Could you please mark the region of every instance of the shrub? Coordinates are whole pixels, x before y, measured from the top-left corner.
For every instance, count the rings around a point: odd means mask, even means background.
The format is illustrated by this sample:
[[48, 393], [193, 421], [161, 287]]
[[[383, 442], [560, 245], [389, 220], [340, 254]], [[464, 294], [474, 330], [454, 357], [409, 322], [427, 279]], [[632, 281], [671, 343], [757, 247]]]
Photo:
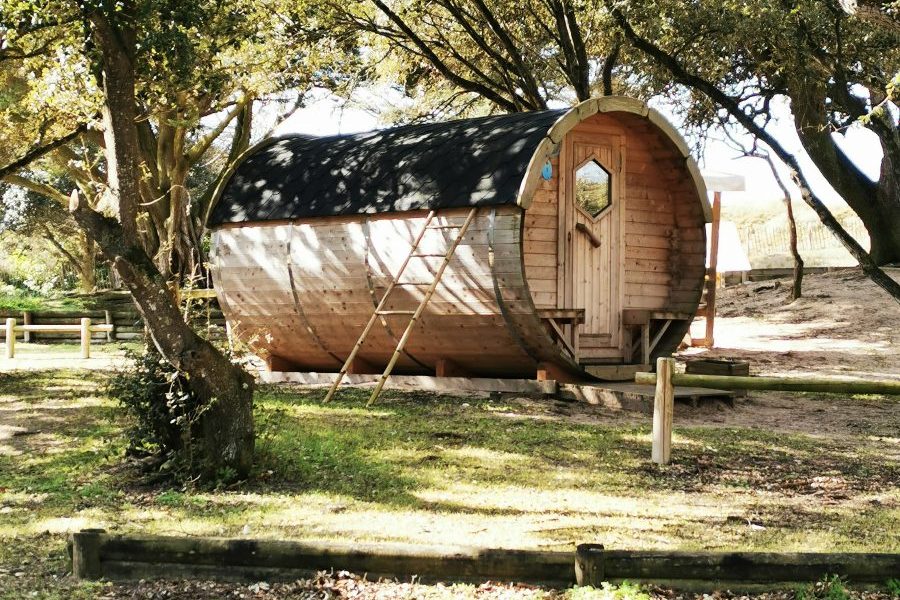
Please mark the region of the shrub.
[[160, 459], [149, 463], [177, 473], [192, 472], [194, 468], [191, 449], [191, 428], [197, 421], [202, 409], [188, 387], [186, 377], [177, 371], [151, 344], [141, 352], [129, 352], [130, 366], [117, 374], [110, 382], [108, 392], [110, 396], [120, 402], [134, 421], [128, 431], [129, 443], [128, 454], [134, 456], [153, 457]]

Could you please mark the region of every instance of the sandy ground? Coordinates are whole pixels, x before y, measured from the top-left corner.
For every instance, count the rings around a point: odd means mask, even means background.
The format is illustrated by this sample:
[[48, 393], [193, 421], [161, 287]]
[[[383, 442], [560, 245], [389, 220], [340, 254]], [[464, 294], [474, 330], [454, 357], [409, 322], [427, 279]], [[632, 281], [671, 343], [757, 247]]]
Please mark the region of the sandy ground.
[[[715, 327], [715, 348], [711, 351], [695, 347], [682, 353], [681, 358], [703, 356], [750, 361], [752, 375], [789, 375], [900, 379], [900, 305], [855, 268], [831, 273], [805, 276], [802, 298], [788, 303], [789, 280], [741, 284], [720, 290]], [[694, 334], [699, 334], [705, 326], [703, 319], [693, 325]], [[894, 268], [891, 275], [900, 282], [900, 270]]]
[[[793, 302], [788, 301], [789, 280], [741, 284], [720, 290], [713, 349], [689, 348], [677, 354], [680, 361], [703, 357], [749, 361], [751, 375], [825, 377], [900, 380], [900, 306], [856, 268], [832, 273], [807, 276], [804, 281], [804, 297]], [[896, 452], [900, 457], [900, 405], [851, 396], [770, 392], [751, 392], [747, 397], [738, 400], [733, 411], [717, 403], [706, 403], [695, 409], [685, 404], [676, 410], [676, 424], [749, 427], [832, 436], [859, 435], [897, 439]], [[701, 318], [693, 326], [694, 335], [702, 336], [706, 323]], [[900, 280], [900, 273], [896, 268], [891, 275]]]

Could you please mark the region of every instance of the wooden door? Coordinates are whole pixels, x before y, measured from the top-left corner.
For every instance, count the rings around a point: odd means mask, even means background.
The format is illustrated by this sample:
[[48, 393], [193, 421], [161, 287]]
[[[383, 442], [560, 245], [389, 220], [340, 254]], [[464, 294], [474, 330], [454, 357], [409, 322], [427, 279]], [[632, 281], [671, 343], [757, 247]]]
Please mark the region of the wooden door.
[[585, 309], [585, 322], [580, 327], [578, 337], [579, 359], [615, 359], [621, 357], [620, 344], [623, 269], [621, 265], [624, 255], [622, 236], [624, 211], [623, 205], [623, 143], [620, 135], [580, 134], [574, 133], [567, 136], [561, 155], [565, 184], [561, 186], [560, 211], [560, 238], [565, 240], [565, 264], [562, 273], [560, 296], [568, 307]]

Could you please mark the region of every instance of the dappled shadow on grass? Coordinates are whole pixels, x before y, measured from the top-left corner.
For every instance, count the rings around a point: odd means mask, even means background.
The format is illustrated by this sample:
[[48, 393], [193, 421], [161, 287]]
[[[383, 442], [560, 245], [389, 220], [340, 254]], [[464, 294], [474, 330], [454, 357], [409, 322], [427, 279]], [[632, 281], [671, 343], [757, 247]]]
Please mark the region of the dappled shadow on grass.
[[[572, 472], [594, 473], [579, 485], [619, 486], [618, 473], [640, 446], [631, 428], [613, 429], [570, 424], [559, 420], [535, 420], [525, 415], [511, 419], [510, 410], [498, 411], [497, 406], [483, 407], [486, 400], [475, 398], [454, 398], [420, 393], [388, 394], [373, 417], [363, 408], [359, 390], [344, 390], [339, 401], [322, 407], [318, 391], [293, 394], [260, 392], [257, 413], [260, 426], [260, 470], [272, 470], [283, 485], [346, 494], [361, 499], [376, 499], [383, 503], [417, 504], [410, 491], [464, 481], [470, 483], [516, 485], [525, 489], [552, 490], [572, 485]], [[617, 468], [604, 471], [607, 461]]]
[[[853, 547], [854, 530], [874, 522], [890, 527], [889, 507], [875, 507], [850, 524], [834, 523], [834, 511], [817, 518], [817, 507], [839, 512], [869, 502], [869, 494], [891, 489], [898, 467], [889, 457], [870, 457], [864, 444], [749, 429], [676, 428], [674, 465], [663, 468], [650, 466], [649, 418], [635, 426], [630, 420], [594, 419], [589, 408], [569, 404], [563, 417], [553, 402], [442, 396], [430, 393], [388, 392], [377, 406], [366, 410], [367, 390], [342, 390], [334, 403], [322, 405], [323, 390], [293, 390], [263, 386], [256, 392], [257, 456], [254, 479], [222, 490], [169, 483], [141, 484], [138, 469], [123, 460], [122, 412], [97, 392], [102, 381], [87, 382], [59, 372], [41, 384], [56, 390], [21, 414], [63, 411], [72, 422], [47, 422], [55, 443], [18, 458], [0, 458], [0, 501], [10, 508], [3, 531], [59, 530], [68, 518], [79, 527], [99, 524], [116, 529], [195, 535], [239, 535], [248, 524], [254, 536], [335, 537], [365, 540], [424, 541], [438, 534], [453, 542], [559, 546], [594, 537], [636, 547], [678, 546], [760, 547], [746, 523], [726, 521], [728, 515], [759, 517], [774, 524], [768, 533], [775, 544], [775, 530], [791, 533], [802, 548], [804, 533]], [[893, 548], [883, 536], [866, 538], [872, 548]], [[102, 406], [60, 399], [94, 397], [104, 401]], [[0, 384], [0, 395], [15, 396], [17, 384]], [[790, 520], [794, 504], [809, 512]], [[889, 491], [883, 496], [888, 504], [897, 500]]]
[[[409, 505], [410, 491], [453, 486], [461, 482], [488, 487], [500, 484], [543, 493], [567, 488], [627, 494], [640, 490], [659, 493], [678, 491], [704, 493], [716, 490], [769, 491], [786, 496], [804, 495], [840, 499], [852, 494], [892, 490], [900, 476], [898, 464], [804, 435], [789, 435], [752, 429], [686, 428], [677, 430], [673, 464], [661, 468], [650, 463], [649, 426], [574, 423], [565, 419], [535, 419], [533, 414], [518, 414], [514, 400], [507, 406], [481, 398], [454, 398], [425, 393], [388, 393], [377, 409], [377, 417], [363, 409], [366, 390], [343, 390], [336, 404], [322, 406], [319, 401], [324, 391], [274, 392], [263, 389], [259, 396], [266, 410], [283, 411], [278, 437], [295, 439], [293, 457], [282, 439], [267, 457], [267, 465], [292, 464], [292, 471], [282, 469], [280, 477], [288, 481], [295, 478], [314, 489], [344, 493], [351, 489], [353, 497]], [[493, 514], [518, 510], [512, 506], [482, 507], [454, 499], [431, 499], [412, 504], [423, 509]], [[314, 483], [317, 468], [331, 480]]]
[[692, 428], [678, 430], [676, 435], [689, 443], [676, 448], [671, 465], [662, 468], [648, 463], [644, 468], [645, 477], [653, 486], [685, 491], [703, 491], [713, 486], [776, 492], [784, 496], [814, 495], [822, 499], [842, 500], [859, 493], [874, 493], [896, 489], [900, 476], [900, 463], [853, 448], [799, 434], [772, 433], [750, 429], [718, 428]]
[[359, 500], [396, 504], [410, 504], [414, 499], [409, 492], [415, 484], [414, 479], [402, 475], [399, 467], [386, 461], [380, 460], [364, 450], [364, 439], [355, 434], [324, 428], [320, 431], [310, 428], [304, 419], [291, 417], [284, 411], [262, 411], [257, 412], [257, 423], [263, 423], [257, 444], [256, 459], [257, 475], [265, 475], [269, 482], [266, 486], [282, 492], [317, 491], [349, 496]]

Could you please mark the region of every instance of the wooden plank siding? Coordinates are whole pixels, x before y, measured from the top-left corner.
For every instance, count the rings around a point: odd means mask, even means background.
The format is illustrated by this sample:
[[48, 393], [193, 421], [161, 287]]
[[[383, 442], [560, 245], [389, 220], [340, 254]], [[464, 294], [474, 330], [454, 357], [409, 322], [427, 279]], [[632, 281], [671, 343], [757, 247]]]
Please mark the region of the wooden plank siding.
[[[693, 313], [699, 300], [705, 268], [705, 236], [703, 211], [684, 159], [676, 146], [652, 123], [640, 116], [626, 113], [599, 113], [583, 121], [568, 133], [566, 139], [576, 139], [583, 143], [594, 137], [598, 139], [619, 136], [624, 140], [622, 180], [618, 189], [623, 208], [620, 256], [618, 263], [623, 271], [622, 309], [642, 309], [664, 312]], [[581, 306], [568, 306], [560, 293], [568, 284], [563, 283], [564, 274], [560, 267], [566, 260], [570, 232], [561, 224], [560, 211], [572, 209], [563, 207], [566, 181], [572, 174], [561, 172], [558, 157], [552, 160], [553, 178], [542, 182], [525, 217], [523, 252], [527, 279], [535, 305], [544, 308], [586, 308]], [[606, 350], [611, 355], [625, 341], [610, 335], [611, 347]], [[556, 242], [556, 253], [552, 252], [551, 240]], [[573, 296], [568, 303], [578, 302]]]
[[[355, 344], [362, 329], [405, 260], [424, 221], [424, 212], [337, 219], [315, 219], [297, 223], [223, 228], [215, 232], [213, 264], [215, 286], [230, 322], [237, 325], [235, 334], [275, 364], [315, 370], [336, 370]], [[396, 369], [398, 373], [431, 373], [440, 360], [449, 360], [472, 375], [497, 373], [533, 377], [540, 361], [563, 362], [536, 313], [523, 272], [523, 215], [516, 206], [484, 208], [472, 223], [416, 326]], [[416, 253], [431, 256], [413, 257], [384, 309], [390, 311], [414, 311], [443, 258], [455, 234], [453, 229], [436, 229], [427, 231]], [[379, 370], [389, 359], [409, 318], [404, 315], [384, 315], [372, 330], [359, 354], [361, 369]], [[467, 210], [445, 210], [431, 224], [444, 226], [460, 223]], [[537, 289], [552, 289], [538, 280]], [[555, 292], [555, 266], [551, 265], [552, 275]]]
[[559, 219], [558, 214], [559, 198], [559, 156], [551, 158], [552, 175], [549, 180], [542, 180], [536, 192], [531, 206], [526, 213], [524, 220], [525, 239], [522, 250], [525, 268], [525, 276], [532, 294], [532, 298], [537, 308], [558, 308], [557, 288], [558, 284], [558, 247]]

